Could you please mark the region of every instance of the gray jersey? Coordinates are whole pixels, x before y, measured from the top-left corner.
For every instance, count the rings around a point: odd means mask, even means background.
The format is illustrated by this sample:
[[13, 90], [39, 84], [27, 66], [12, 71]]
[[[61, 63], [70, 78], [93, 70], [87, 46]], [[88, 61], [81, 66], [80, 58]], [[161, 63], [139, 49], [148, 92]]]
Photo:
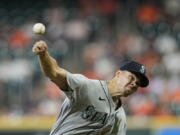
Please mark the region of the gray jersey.
[[126, 118], [125, 113], [123, 108], [121, 107], [116, 110], [115, 109], [115, 104], [114, 104], [111, 96], [109, 95], [106, 83], [103, 81], [89, 79], [84, 76], [79, 74], [75, 74], [67, 73], [68, 90], [64, 91], [67, 96], [61, 108], [61, 110], [57, 120], [52, 129], [50, 135], [125, 135], [126, 131]]

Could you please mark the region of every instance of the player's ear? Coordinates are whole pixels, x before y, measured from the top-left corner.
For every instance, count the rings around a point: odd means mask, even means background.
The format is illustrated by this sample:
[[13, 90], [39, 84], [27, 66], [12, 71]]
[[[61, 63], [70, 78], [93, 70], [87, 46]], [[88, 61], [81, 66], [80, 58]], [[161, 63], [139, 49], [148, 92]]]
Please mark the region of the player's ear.
[[117, 77], [123, 72], [121, 70], [117, 70], [115, 73], [115, 77], [116, 75]]

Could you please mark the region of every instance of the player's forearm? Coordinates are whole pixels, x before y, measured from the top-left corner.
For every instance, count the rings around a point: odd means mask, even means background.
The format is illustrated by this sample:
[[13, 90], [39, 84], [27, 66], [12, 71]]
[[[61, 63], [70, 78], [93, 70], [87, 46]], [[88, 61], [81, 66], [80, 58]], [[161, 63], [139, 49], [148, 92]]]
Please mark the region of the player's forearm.
[[44, 74], [50, 78], [52, 78], [56, 76], [58, 67], [56, 60], [50, 56], [48, 52], [47, 51], [43, 54], [39, 55], [39, 58], [41, 69], [44, 73]]
[[56, 84], [62, 89], [67, 89], [66, 72], [64, 69], [59, 67], [55, 59], [51, 57], [48, 53], [48, 49], [47, 45], [45, 41], [39, 41], [35, 43], [32, 49], [32, 52], [39, 56], [39, 60], [42, 71], [44, 72], [47, 77], [48, 77]]

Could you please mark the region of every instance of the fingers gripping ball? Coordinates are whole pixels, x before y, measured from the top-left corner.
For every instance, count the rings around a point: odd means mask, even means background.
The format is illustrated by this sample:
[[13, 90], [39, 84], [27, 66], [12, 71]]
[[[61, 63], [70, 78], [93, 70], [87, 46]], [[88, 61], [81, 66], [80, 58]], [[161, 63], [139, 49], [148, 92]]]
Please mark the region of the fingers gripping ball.
[[38, 55], [43, 54], [47, 51], [48, 48], [46, 43], [43, 41], [39, 41], [35, 43], [32, 49], [32, 52]]
[[40, 34], [40, 35], [45, 33], [45, 25], [41, 23], [38, 23], [34, 24], [33, 28], [33, 32], [36, 34]]

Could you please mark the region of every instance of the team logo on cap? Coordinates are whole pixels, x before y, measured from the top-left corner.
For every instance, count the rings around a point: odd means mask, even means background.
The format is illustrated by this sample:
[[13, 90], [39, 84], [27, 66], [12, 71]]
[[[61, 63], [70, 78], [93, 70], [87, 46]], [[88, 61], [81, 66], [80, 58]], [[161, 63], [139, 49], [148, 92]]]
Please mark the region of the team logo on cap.
[[145, 72], [145, 67], [143, 66], [142, 65], [140, 71], [143, 75]]

